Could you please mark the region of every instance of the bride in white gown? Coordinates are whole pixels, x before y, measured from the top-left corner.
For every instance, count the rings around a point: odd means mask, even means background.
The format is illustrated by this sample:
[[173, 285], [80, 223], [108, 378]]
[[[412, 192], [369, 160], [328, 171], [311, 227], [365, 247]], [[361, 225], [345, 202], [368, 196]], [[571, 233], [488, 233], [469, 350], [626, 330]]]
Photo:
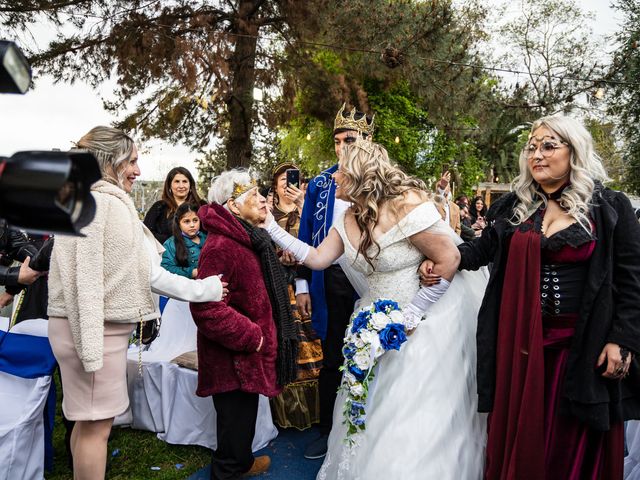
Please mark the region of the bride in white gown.
[[[317, 480], [426, 479], [480, 479], [483, 472], [485, 440], [485, 417], [477, 412], [475, 335], [477, 314], [487, 280], [480, 272], [454, 273], [457, 262], [456, 235], [442, 220], [433, 203], [428, 202], [423, 182], [407, 176], [391, 164], [383, 147], [366, 141], [357, 141], [342, 152], [338, 171], [333, 175], [337, 185], [336, 197], [353, 202], [353, 206], [341, 217], [334, 219], [334, 227], [320, 246], [314, 249], [287, 234], [272, 221], [266, 227], [275, 241], [313, 269], [324, 269], [344, 253], [346, 262], [367, 277], [368, 291], [359, 304], [364, 307], [381, 297], [398, 301], [406, 315], [426, 315], [399, 351], [389, 351], [379, 359], [375, 379], [366, 404], [366, 429], [360, 437], [358, 446], [351, 450], [345, 445], [346, 431], [342, 416], [345, 397], [341, 391], [337, 397], [327, 454]], [[452, 282], [432, 288], [420, 287], [417, 269], [426, 256], [434, 260], [436, 272]]]

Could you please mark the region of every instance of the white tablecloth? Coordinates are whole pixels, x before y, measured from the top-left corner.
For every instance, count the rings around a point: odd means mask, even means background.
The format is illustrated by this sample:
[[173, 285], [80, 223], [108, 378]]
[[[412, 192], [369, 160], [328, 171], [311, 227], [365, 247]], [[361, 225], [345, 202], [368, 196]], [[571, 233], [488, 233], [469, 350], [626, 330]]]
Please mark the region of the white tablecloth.
[[[160, 334], [147, 351], [142, 352], [143, 374], [141, 381], [138, 371], [138, 347], [133, 345], [129, 350], [127, 363], [130, 405], [130, 411], [116, 419], [116, 424], [130, 424], [134, 428], [158, 432], [158, 438], [169, 443], [199, 445], [213, 449], [217, 446], [215, 430], [215, 412], [211, 397], [202, 398], [195, 395], [197, 383], [197, 372], [177, 366], [169, 361], [179, 355], [196, 349], [196, 328], [186, 303], [170, 299], [164, 310]], [[268, 398], [260, 396], [253, 448], [254, 452], [265, 447], [278, 433], [273, 423]]]

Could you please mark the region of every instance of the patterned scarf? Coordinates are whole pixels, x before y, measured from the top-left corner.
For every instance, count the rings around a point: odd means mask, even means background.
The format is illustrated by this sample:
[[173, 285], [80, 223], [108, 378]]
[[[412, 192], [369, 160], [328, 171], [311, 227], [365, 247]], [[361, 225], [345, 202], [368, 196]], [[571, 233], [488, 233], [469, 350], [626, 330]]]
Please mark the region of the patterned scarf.
[[264, 229], [255, 227], [242, 219], [237, 217], [241, 224], [245, 229], [251, 241], [253, 248], [259, 256], [264, 278], [272, 309], [273, 318], [277, 327], [278, 343], [276, 364], [277, 382], [280, 386], [284, 386], [296, 380], [297, 375], [298, 335], [291, 307], [284, 268], [281, 264], [277, 256], [270, 237]]

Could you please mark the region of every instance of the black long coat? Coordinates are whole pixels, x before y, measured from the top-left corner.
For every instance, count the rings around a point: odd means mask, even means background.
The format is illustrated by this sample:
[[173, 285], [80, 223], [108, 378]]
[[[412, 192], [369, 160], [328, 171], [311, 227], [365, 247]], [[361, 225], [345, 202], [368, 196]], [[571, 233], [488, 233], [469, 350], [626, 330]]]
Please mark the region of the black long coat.
[[158, 200], [150, 207], [145, 216], [143, 222], [152, 233], [159, 243], [164, 244], [165, 241], [173, 235], [173, 215], [167, 217], [168, 207], [167, 203], [162, 200]]
[[[610, 342], [625, 346], [636, 353], [640, 353], [640, 225], [626, 196], [597, 184], [592, 200], [590, 215], [595, 224], [597, 242], [590, 261], [577, 324], [568, 359], [563, 394], [571, 413], [595, 429], [608, 430], [612, 422], [640, 417], [640, 364], [636, 355], [628, 377], [622, 381], [605, 379], [595, 372], [597, 359], [606, 343]], [[478, 359], [477, 368], [479, 403], [479, 412], [490, 412], [493, 406], [495, 386], [497, 332], [509, 241], [515, 229], [509, 222], [518, 198], [512, 193], [500, 198], [491, 208], [487, 215], [490, 224], [476, 242], [460, 244], [461, 260], [460, 269], [474, 270], [493, 262], [490, 277], [478, 317], [477, 341]]]

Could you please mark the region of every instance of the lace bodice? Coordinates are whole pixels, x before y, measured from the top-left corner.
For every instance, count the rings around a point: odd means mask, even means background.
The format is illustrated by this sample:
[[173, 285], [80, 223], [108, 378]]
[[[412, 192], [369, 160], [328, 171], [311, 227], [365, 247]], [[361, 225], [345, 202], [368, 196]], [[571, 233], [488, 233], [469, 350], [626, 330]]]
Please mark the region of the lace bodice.
[[[415, 208], [391, 229], [377, 239], [380, 249], [380, 253], [374, 261], [375, 271], [361, 255], [357, 255], [357, 247], [351, 244], [346, 233], [344, 223], [344, 214], [335, 219], [333, 224], [342, 239], [345, 246], [345, 256], [348, 262], [356, 270], [364, 274], [367, 280], [369, 288], [368, 298], [362, 298], [360, 305], [366, 305], [378, 298], [387, 298], [396, 301], [402, 306], [410, 302], [419, 288], [419, 280], [417, 270], [425, 256], [407, 239], [412, 235], [429, 228], [445, 233], [449, 227], [444, 224], [441, 217], [432, 202], [425, 202]], [[376, 247], [372, 245], [372, 252], [376, 252]]]

